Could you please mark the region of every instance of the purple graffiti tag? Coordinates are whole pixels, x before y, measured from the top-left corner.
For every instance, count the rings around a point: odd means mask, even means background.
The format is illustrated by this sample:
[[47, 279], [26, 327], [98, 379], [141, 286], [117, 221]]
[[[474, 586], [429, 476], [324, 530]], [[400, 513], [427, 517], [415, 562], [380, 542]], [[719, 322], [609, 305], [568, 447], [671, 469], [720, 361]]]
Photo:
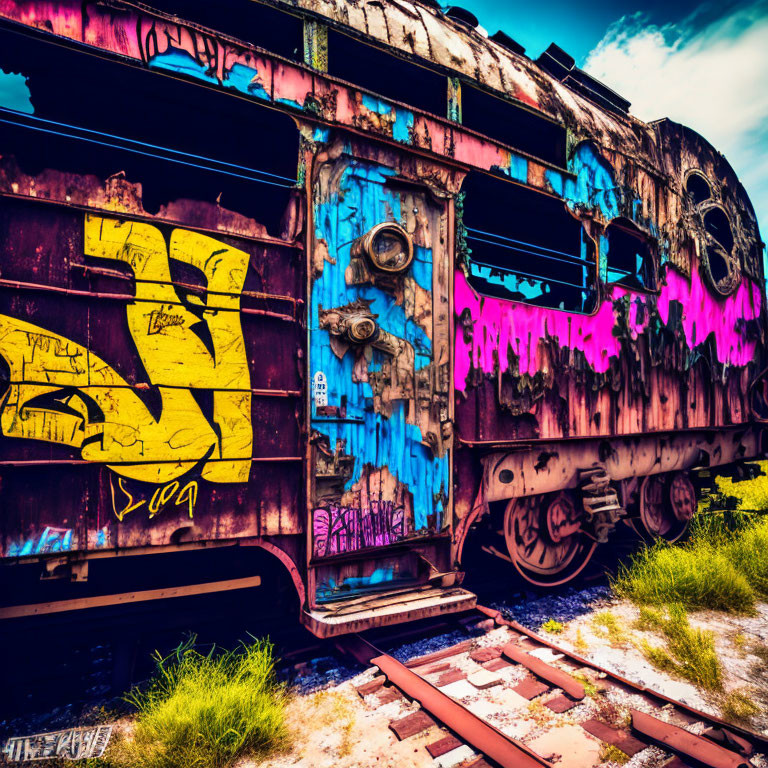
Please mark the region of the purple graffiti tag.
[[395, 507], [392, 501], [371, 501], [368, 509], [363, 509], [332, 504], [314, 510], [313, 519], [313, 556], [320, 557], [372, 547], [386, 546], [402, 539], [407, 533], [405, 512], [403, 507]]

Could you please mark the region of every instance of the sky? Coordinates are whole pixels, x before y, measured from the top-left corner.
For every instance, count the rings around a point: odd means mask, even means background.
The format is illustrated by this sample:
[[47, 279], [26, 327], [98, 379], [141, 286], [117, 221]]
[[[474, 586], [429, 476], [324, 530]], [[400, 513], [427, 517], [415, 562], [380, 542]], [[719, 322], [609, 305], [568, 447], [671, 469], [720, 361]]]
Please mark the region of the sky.
[[528, 56], [535, 58], [553, 41], [575, 58], [578, 65], [632, 102], [631, 112], [644, 121], [667, 117], [700, 133], [725, 155], [744, 185], [757, 212], [763, 240], [768, 240], [768, 0], [728, 0], [706, 3], [683, 0], [652, 0], [639, 5], [631, 0], [615, 0], [610, 3], [593, 0], [552, 0], [546, 4], [517, 0], [460, 0], [460, 4], [475, 14], [489, 34], [501, 29], [526, 47]]

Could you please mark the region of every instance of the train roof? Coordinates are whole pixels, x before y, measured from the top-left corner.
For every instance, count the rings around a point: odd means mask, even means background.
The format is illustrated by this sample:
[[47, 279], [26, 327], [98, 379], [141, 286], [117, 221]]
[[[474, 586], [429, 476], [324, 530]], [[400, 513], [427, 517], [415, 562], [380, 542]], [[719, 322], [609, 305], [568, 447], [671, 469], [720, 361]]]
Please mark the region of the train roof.
[[630, 102], [576, 66], [573, 58], [554, 43], [534, 61], [524, 54], [525, 49], [501, 30], [489, 37], [471, 13], [455, 6], [443, 10], [435, 0], [266, 0], [269, 4], [282, 9], [316, 17], [321, 22], [369, 43], [377, 44], [390, 52], [440, 70], [447, 74], [471, 81], [485, 89], [496, 92], [548, 117], [569, 129], [575, 141], [592, 140], [605, 149], [628, 157], [654, 175], [665, 177], [678, 174], [660, 145], [667, 137], [688, 145], [695, 143], [706, 156], [702, 160], [721, 182], [725, 183], [752, 208], [737, 176], [722, 154], [694, 131], [665, 118], [648, 123], [629, 113]]
[[[394, 53], [432, 65], [449, 74], [467, 79], [534, 109], [574, 130], [587, 131], [597, 137], [602, 135], [606, 146], [642, 149], [642, 142], [638, 133], [653, 133], [650, 126], [627, 112], [630, 103], [574, 66], [572, 59], [556, 45], [552, 45], [535, 62], [521, 53], [523, 49], [503, 33], [489, 37], [481, 27], [474, 27], [453, 9], [443, 12], [435, 3], [404, 0], [273, 0], [271, 4], [286, 10], [301, 11], [321, 18], [324, 23], [372, 43], [388, 48]], [[592, 98], [587, 97], [590, 88]]]

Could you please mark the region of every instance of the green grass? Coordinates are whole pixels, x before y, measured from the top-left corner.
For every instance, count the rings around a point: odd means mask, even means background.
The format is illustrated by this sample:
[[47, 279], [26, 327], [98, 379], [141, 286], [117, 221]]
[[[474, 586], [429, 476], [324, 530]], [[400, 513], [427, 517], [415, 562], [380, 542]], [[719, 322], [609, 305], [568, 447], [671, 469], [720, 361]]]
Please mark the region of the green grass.
[[193, 637], [167, 658], [156, 656], [156, 674], [148, 685], [133, 689], [124, 697], [137, 711], [132, 737], [118, 739], [105, 755], [107, 765], [125, 768], [225, 768], [244, 756], [262, 756], [286, 747], [289, 740], [285, 721], [286, 689], [276, 680], [272, 645], [267, 641], [259, 640], [234, 650], [204, 655], [195, 650]]
[[546, 632], [554, 634], [559, 634], [563, 632], [564, 628], [564, 624], [558, 621], [553, 619], [549, 619], [543, 625], [542, 623], [541, 629]]
[[723, 545], [724, 553], [739, 573], [743, 575], [757, 594], [762, 597], [768, 597], [768, 520], [763, 519], [742, 529]]
[[601, 747], [600, 752], [600, 762], [605, 763], [609, 762], [619, 765], [623, 765], [629, 761], [631, 757], [615, 746], [604, 743]]
[[608, 610], [597, 612], [591, 620], [595, 633], [608, 639], [611, 645], [621, 646], [627, 642], [627, 634], [618, 616], [614, 613]]
[[642, 652], [653, 665], [662, 670], [676, 674], [707, 690], [718, 691], [722, 689], [723, 681], [722, 667], [716, 652], [714, 640], [714, 633], [691, 627], [685, 609], [680, 605], [671, 605], [667, 616], [654, 616], [654, 621], [658, 621], [656, 627], [666, 640], [666, 648], [652, 645], [644, 640], [640, 646]]
[[761, 517], [733, 531], [726, 530], [711, 521], [698, 522], [688, 542], [683, 545], [673, 545], [663, 542], [641, 549], [631, 559], [628, 565], [621, 565], [614, 583], [616, 593], [641, 605], [662, 605], [677, 603], [689, 609], [710, 609], [739, 613], [753, 613], [757, 598], [768, 596], [768, 518]]
[[732, 722], [749, 724], [753, 717], [760, 713], [760, 708], [747, 691], [743, 690], [733, 690], [725, 696], [720, 704], [721, 712], [724, 719]]

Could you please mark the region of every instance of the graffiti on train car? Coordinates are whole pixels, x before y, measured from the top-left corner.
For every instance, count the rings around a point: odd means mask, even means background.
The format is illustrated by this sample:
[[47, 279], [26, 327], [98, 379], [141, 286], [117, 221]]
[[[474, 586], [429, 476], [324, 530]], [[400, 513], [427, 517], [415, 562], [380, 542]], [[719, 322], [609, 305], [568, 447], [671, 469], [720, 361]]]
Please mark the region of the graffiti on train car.
[[503, 372], [515, 365], [519, 375], [533, 375], [542, 369], [540, 347], [526, 340], [552, 339], [561, 346], [580, 351], [596, 373], [607, 372], [612, 358], [618, 357], [621, 351], [621, 337], [614, 332], [617, 321], [614, 305], [619, 302], [628, 308], [628, 323], [634, 337], [650, 328], [654, 309], [664, 326], [679, 314], [671, 308], [674, 301], [686, 309], [681, 324], [689, 349], [704, 342], [710, 334], [714, 336], [719, 362], [729, 365], [742, 366], [754, 359], [757, 340], [747, 338], [742, 328], [745, 322], [759, 318], [761, 301], [759, 285], [744, 281], [734, 295], [723, 301], [715, 298], [704, 286], [697, 270], [693, 271], [690, 282], [670, 267], [658, 298], [617, 288], [602, 302], [596, 314], [591, 316], [516, 304], [505, 300], [478, 296], [459, 272], [456, 278], [456, 313], [461, 318], [456, 336], [455, 380], [457, 389], [464, 391], [470, 368], [492, 374], [498, 365]]
[[[0, 354], [10, 369], [10, 384], [0, 403], [0, 428], [5, 437], [51, 442], [77, 449], [83, 461], [107, 465], [116, 477], [110, 478], [113, 508], [118, 521], [137, 509], [144, 509], [151, 518], [170, 505], [182, 507], [192, 518], [198, 494], [198, 478], [214, 483], [245, 483], [249, 477], [253, 441], [250, 379], [239, 309], [249, 258], [248, 254], [200, 233], [173, 228], [167, 242], [160, 229], [148, 224], [90, 215], [85, 218], [85, 256], [128, 264], [135, 279], [135, 298], [126, 305], [125, 321], [149, 382], [132, 386], [112, 366], [87, 347], [50, 330], [13, 316], [0, 315]], [[184, 264], [203, 278], [205, 290], [184, 292], [172, 279], [170, 260]], [[143, 389], [156, 391], [159, 405], [142, 397]]]
[[404, 506], [395, 506], [391, 500], [372, 500], [367, 508], [350, 507], [331, 504], [313, 511], [313, 555], [319, 557], [349, 552], [369, 547], [385, 546], [396, 542], [408, 535], [408, 522]]
[[[748, 245], [748, 230], [740, 231], [738, 215], [723, 216], [733, 246], [726, 254], [717, 242], [691, 224], [697, 214], [685, 196], [667, 201], [667, 221], [654, 211], [658, 203], [644, 197], [625, 176], [629, 171], [606, 160], [605, 153], [590, 142], [581, 142], [570, 155], [569, 167], [575, 177], [563, 184], [555, 174], [546, 176], [553, 190], [580, 219], [589, 211], [588, 232], [599, 244], [599, 275], [605, 287], [601, 300], [590, 314], [524, 303], [476, 292], [471, 281], [476, 269], [469, 256], [469, 275], [457, 269], [455, 280], [455, 390], [468, 395], [488, 376], [506, 377], [515, 383], [498, 391], [509, 391], [507, 406], [531, 413], [537, 436], [594, 435], [630, 429], [630, 418], [645, 424], [640, 429], [670, 428], [673, 418], [688, 419], [687, 425], [706, 425], [720, 416], [696, 404], [696, 388], [714, 387], [755, 360], [760, 341], [761, 291], [758, 282], [749, 278], [754, 272]], [[658, 244], [659, 285], [635, 290], [610, 283], [608, 272], [612, 254], [606, 233], [616, 221], [624, 221], [649, 241]], [[628, 388], [618, 380], [619, 370], [639, 387], [652, 378], [661, 403], [678, 396], [680, 376], [703, 377], [701, 385], [691, 384], [692, 397], [663, 413], [641, 416], [648, 405], [641, 397], [624, 407], [621, 425], [611, 414], [606, 379], [613, 376], [614, 387]], [[586, 422], [577, 421], [584, 395], [575, 390], [585, 373], [595, 378], [588, 396], [593, 408]], [[706, 269], [713, 247], [722, 251], [729, 275], [718, 283]], [[679, 355], [662, 357], [661, 348], [673, 342], [680, 347]], [[557, 404], [558, 388], [562, 396], [571, 385], [567, 406]], [[719, 373], [715, 376], [696, 365], [704, 359]], [[743, 405], [734, 401], [729, 406], [738, 422]], [[679, 239], [684, 224], [693, 230], [687, 242]], [[713, 198], [707, 205], [720, 206], [722, 201]]]

